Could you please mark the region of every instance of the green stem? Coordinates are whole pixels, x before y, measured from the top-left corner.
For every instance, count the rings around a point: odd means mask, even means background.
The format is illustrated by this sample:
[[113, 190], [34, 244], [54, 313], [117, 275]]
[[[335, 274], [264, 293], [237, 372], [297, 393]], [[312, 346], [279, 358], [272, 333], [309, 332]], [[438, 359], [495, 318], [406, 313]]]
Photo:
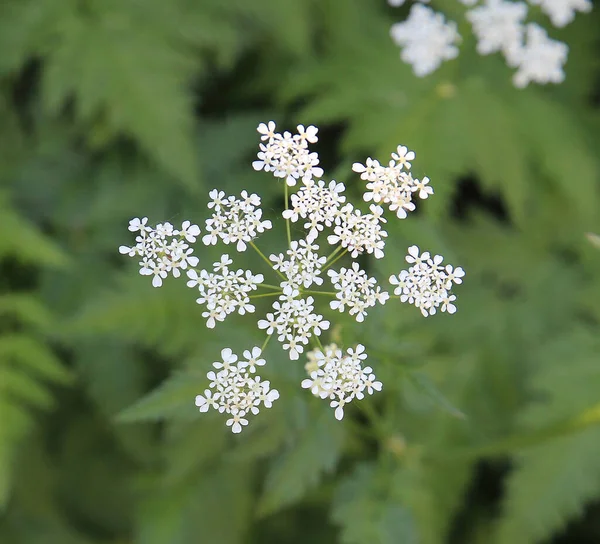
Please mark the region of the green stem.
[[275, 289], [281, 292], [282, 291], [280, 286], [271, 285], [269, 284], [262, 283], [258, 286], [273, 289]]
[[261, 352], [263, 352], [265, 349], [268, 343], [272, 336], [272, 334], [270, 335], [268, 335], [261, 348]]
[[[259, 255], [269, 266], [269, 267], [273, 269], [273, 266], [271, 262], [254, 243], [253, 241], [248, 242], [251, 246]], [[281, 278], [285, 280], [286, 278], [280, 271], [276, 270], [275, 271]]]
[[278, 291], [280, 292], [267, 293], [263, 293], [249, 296], [249, 299], [255, 299], [269, 297], [278, 296], [282, 294], [282, 291]]
[[[285, 219], [286, 223], [286, 228], [288, 244], [288, 247], [291, 247], [291, 237], [290, 220], [287, 218]], [[285, 190], [284, 188], [285, 207], [286, 212], [288, 209], [288, 191], [289, 191], [288, 187], [287, 182], [284, 182]]]
[[301, 293], [302, 295], [307, 294], [325, 295], [332, 296], [336, 296], [336, 293], [334, 292], [319, 291], [307, 290], [302, 290]]
[[367, 402], [361, 401], [356, 402], [356, 404], [360, 410], [364, 413], [373, 429], [375, 433], [382, 441], [387, 438], [388, 433], [385, 430], [381, 423], [381, 419], [368, 400], [364, 399]]
[[326, 260], [326, 263], [324, 264], [330, 263], [328, 262], [344, 248], [341, 246], [339, 246], [329, 254]]
[[323, 271], [327, 270], [330, 267], [334, 264], [345, 255], [348, 251], [346, 248], [342, 253], [341, 253], [334, 259], [331, 262], [327, 263], [326, 264], [322, 270]]

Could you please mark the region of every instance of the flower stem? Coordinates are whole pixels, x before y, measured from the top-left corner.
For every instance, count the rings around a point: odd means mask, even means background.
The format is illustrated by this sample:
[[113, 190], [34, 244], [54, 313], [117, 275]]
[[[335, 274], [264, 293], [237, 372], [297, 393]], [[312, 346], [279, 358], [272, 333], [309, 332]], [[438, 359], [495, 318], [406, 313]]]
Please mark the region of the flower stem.
[[344, 251], [338, 255], [338, 256], [328, 263], [326, 263], [322, 270], [323, 271], [327, 270], [330, 267], [336, 262], [344, 256], [348, 251], [347, 249], [344, 249]]
[[336, 255], [344, 248], [342, 246], [338, 246], [337, 248], [330, 253], [326, 260], [326, 264]]
[[[273, 269], [273, 266], [271, 262], [264, 254], [256, 245], [253, 241], [248, 242], [251, 246], [259, 255], [269, 266], [269, 267]], [[280, 271], [276, 270], [275, 271], [281, 278], [285, 280], [286, 278]]]
[[307, 290], [303, 290], [302, 289], [301, 294], [312, 294], [321, 295], [336, 296], [336, 293], [334, 292], [321, 291]]
[[[291, 238], [290, 221], [288, 218], [285, 219], [286, 223], [286, 230], [287, 234], [288, 246], [291, 247]], [[288, 194], [289, 188], [288, 190], [287, 180], [284, 184], [285, 188], [284, 190], [285, 208], [286, 212], [288, 209]]]
[[278, 291], [280, 292], [263, 293], [255, 295], [252, 295], [247, 298], [251, 299], [263, 298], [267, 297], [278, 296], [282, 294], [282, 291]]
[[261, 352], [263, 352], [265, 349], [268, 343], [272, 336], [272, 334], [270, 335], [268, 335], [263, 344], [261, 348]]
[[262, 283], [258, 285], [261, 287], [269, 288], [271, 289], [275, 289], [279, 291], [281, 291], [281, 288], [282, 287], [273, 285]]

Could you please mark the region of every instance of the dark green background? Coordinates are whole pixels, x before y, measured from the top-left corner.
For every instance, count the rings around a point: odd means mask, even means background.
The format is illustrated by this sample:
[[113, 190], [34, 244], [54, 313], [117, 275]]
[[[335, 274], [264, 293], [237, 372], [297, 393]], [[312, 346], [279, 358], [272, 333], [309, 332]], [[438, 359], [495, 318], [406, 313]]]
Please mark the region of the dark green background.
[[[389, 39], [389, 27], [407, 14], [372, 0], [1, 0], [0, 11], [0, 542], [8, 544], [197, 544], [271, 543], [418, 544], [590, 544], [600, 542], [600, 339], [600, 251], [585, 233], [600, 232], [598, 183], [600, 138], [599, 10], [549, 34], [571, 46], [564, 85], [513, 89], [510, 72], [499, 56], [479, 57], [465, 23], [460, 57], [425, 79], [416, 79]], [[384, 161], [400, 142], [416, 150], [415, 175], [429, 175], [436, 193], [406, 220], [390, 220], [386, 259], [362, 262], [381, 279], [403, 268], [406, 248], [415, 243], [466, 269], [465, 283], [457, 288], [459, 313], [424, 319], [416, 308], [392, 302], [371, 311], [362, 327], [339, 313], [324, 312], [337, 325], [322, 338], [349, 346], [362, 342], [385, 389], [336, 422], [331, 408], [300, 388], [304, 362], [291, 362], [275, 341], [268, 345], [265, 375], [281, 393], [281, 400], [254, 419], [242, 435], [233, 437], [219, 414], [198, 414], [192, 399], [207, 386], [206, 372], [225, 345], [239, 351], [263, 342], [254, 320], [235, 315], [209, 332], [185, 283], [171, 280], [157, 290], [117, 248], [133, 241], [126, 224], [134, 216], [148, 216], [151, 222], [192, 220], [203, 226], [209, 189], [258, 192], [276, 228], [257, 241], [265, 253], [284, 250], [282, 183], [250, 167], [258, 145], [257, 123], [273, 119], [285, 130], [300, 122], [320, 126], [319, 154], [327, 176], [346, 183], [351, 199], [358, 204], [363, 186], [350, 164], [372, 156]], [[236, 265], [267, 272], [258, 257], [248, 252], [237, 257]], [[196, 246], [201, 263], [212, 263], [223, 249]], [[462, 22], [460, 3], [439, 1], [435, 6]], [[549, 20], [532, 7], [530, 17], [549, 28]]]

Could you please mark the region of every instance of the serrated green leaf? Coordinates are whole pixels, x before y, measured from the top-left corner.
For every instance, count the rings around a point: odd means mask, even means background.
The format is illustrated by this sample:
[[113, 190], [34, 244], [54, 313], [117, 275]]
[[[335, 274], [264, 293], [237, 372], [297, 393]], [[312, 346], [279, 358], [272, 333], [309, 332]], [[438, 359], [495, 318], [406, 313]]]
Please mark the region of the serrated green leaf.
[[123, 133], [134, 138], [147, 153], [170, 173], [193, 188], [198, 173], [192, 141], [193, 122], [191, 96], [187, 90], [193, 69], [193, 58], [177, 45], [177, 37], [163, 33], [160, 28], [150, 24], [142, 9], [131, 1], [116, 2], [110, 1], [89, 7], [88, 13], [73, 11], [64, 15], [57, 33], [57, 42], [48, 58], [44, 74], [44, 102], [50, 112], [59, 112], [67, 100], [75, 96], [77, 112], [85, 122], [100, 121], [107, 126], [101, 129], [111, 136]]
[[143, 421], [155, 421], [179, 414], [183, 414], [190, 418], [195, 412], [194, 401], [196, 396], [202, 392], [206, 385], [206, 379], [204, 375], [181, 372], [170, 377], [157, 388], [117, 415], [117, 421], [124, 423], [129, 423]]
[[389, 487], [390, 483], [389, 476], [384, 474], [379, 467], [369, 464], [359, 464], [352, 473], [341, 482], [336, 493], [331, 511], [332, 520], [341, 526], [341, 541], [345, 544], [395, 544], [401, 542], [405, 544], [417, 544], [418, 540], [410, 513], [390, 492]]
[[265, 486], [257, 508], [259, 516], [264, 516], [290, 505], [299, 500], [313, 487], [320, 481], [324, 474], [332, 471], [335, 467], [339, 458], [344, 438], [344, 428], [332, 416], [329, 410], [320, 410], [308, 423], [304, 429], [298, 431], [291, 444], [273, 463], [266, 477]]
[[427, 375], [421, 372], [412, 371], [406, 374], [410, 381], [431, 399], [436, 405], [454, 417], [461, 419], [465, 419], [466, 415], [452, 404], [433, 383]]

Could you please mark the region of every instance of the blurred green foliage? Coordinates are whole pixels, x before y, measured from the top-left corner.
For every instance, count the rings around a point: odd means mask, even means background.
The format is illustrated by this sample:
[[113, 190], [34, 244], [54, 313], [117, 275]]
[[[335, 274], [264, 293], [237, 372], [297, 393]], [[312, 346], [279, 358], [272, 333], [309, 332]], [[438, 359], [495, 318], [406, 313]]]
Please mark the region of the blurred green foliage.
[[[171, 544], [212, 543], [477, 544], [599, 543], [600, 457], [600, 253], [584, 234], [599, 231], [600, 70], [598, 9], [555, 34], [570, 45], [566, 84], [552, 88], [513, 89], [509, 71], [498, 57], [477, 57], [472, 38], [465, 34], [460, 57], [426, 79], [416, 79], [389, 40], [389, 27], [401, 14], [374, 0], [1, 0], [0, 19], [0, 542], [10, 544]], [[262, 413], [241, 436], [232, 436], [220, 417], [197, 413], [192, 398], [206, 387], [205, 373], [224, 345], [239, 350], [255, 345], [259, 336], [252, 320], [232, 318], [209, 332], [184, 282], [171, 281], [156, 290], [116, 248], [130, 242], [127, 223], [131, 217], [203, 223], [208, 189], [257, 191], [274, 219], [282, 207], [282, 184], [249, 166], [257, 146], [256, 124], [271, 119], [290, 128], [297, 122], [319, 125], [321, 163], [358, 198], [362, 184], [349, 165], [370, 155], [383, 160], [400, 142], [417, 151], [416, 169], [430, 177], [436, 193], [409, 219], [389, 223], [386, 260], [368, 265], [383, 278], [401, 270], [407, 245], [416, 243], [467, 269], [467, 279], [457, 290], [459, 313], [423, 319], [416, 308], [389, 304], [372, 312], [362, 327], [335, 314], [331, 340], [348, 345], [364, 342], [385, 391], [366, 400], [371, 418], [352, 408], [342, 423], [334, 420], [331, 408], [298, 387], [305, 371], [274, 343], [268, 345], [266, 375], [283, 395], [273, 408]], [[281, 229], [260, 239], [264, 251], [282, 251]], [[253, 255], [241, 254], [239, 263], [259, 271], [264, 265]], [[201, 261], [212, 262], [220, 249], [197, 247]]]

